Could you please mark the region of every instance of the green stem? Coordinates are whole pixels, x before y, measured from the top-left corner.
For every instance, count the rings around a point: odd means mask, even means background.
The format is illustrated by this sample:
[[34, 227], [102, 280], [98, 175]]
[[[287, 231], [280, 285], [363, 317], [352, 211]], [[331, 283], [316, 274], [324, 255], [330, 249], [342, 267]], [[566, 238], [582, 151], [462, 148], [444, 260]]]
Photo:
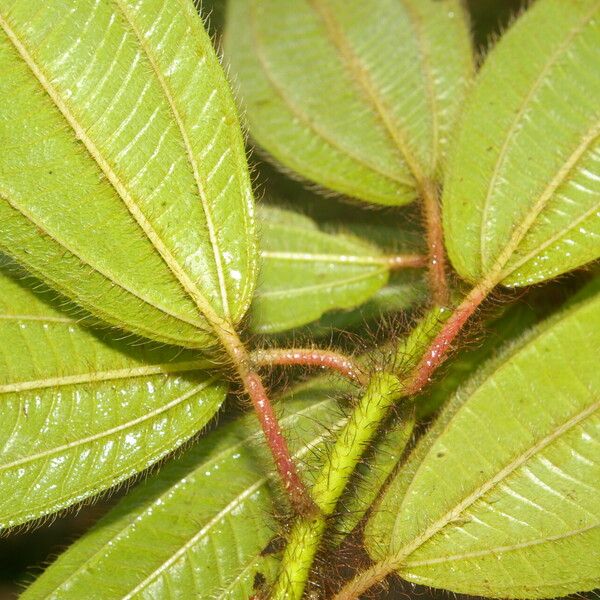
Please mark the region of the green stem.
[[290, 534], [282, 562], [282, 568], [277, 582], [271, 596], [275, 600], [299, 600], [302, 596], [315, 555], [318, 549], [326, 527], [327, 520], [332, 514], [340, 497], [366, 448], [376, 434], [380, 424], [388, 413], [389, 409], [404, 392], [400, 381], [395, 375], [387, 373], [378, 373], [372, 377], [365, 393], [353, 411], [351, 416], [335, 443], [312, 488], [312, 497], [320, 512], [312, 516], [299, 518], [294, 525]]
[[451, 315], [447, 309], [438, 307], [430, 310], [398, 349], [397, 359], [404, 368], [402, 380], [390, 373], [379, 372], [372, 377], [363, 396], [354, 409], [349, 420], [336, 441], [312, 488], [312, 499], [321, 512], [300, 517], [293, 527], [283, 556], [280, 574], [271, 594], [272, 600], [301, 600], [310, 570], [327, 525], [327, 520], [333, 513], [338, 501], [364, 452], [388, 414], [390, 408], [398, 399], [415, 394], [427, 383], [434, 372], [446, 358], [454, 340], [467, 321], [490, 291], [492, 285], [480, 284], [469, 293]]

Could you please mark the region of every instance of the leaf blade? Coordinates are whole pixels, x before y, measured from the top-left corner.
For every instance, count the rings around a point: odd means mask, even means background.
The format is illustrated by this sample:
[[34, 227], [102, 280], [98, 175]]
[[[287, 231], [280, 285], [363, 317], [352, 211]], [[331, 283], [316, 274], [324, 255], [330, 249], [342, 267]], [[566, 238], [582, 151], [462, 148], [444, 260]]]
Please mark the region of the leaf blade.
[[[307, 1], [295, 5], [294, 10], [275, 2], [258, 4], [250, 1], [230, 2], [226, 36], [226, 46], [230, 60], [240, 81], [251, 133], [256, 140], [284, 165], [330, 189], [371, 202], [386, 204], [404, 204], [414, 199], [416, 183], [437, 175], [448, 136], [473, 68], [469, 37], [462, 7], [458, 2], [365, 2]], [[327, 81], [327, 95], [322, 94], [323, 81]], [[449, 35], [454, 44], [441, 44]], [[425, 115], [421, 119], [406, 117], [412, 114]]]
[[274, 333], [306, 324], [317, 319], [329, 310], [353, 308], [365, 302], [387, 283], [389, 275], [389, 266], [381, 251], [358, 237], [341, 234], [329, 234], [320, 230], [312, 220], [299, 214], [280, 209], [262, 207], [260, 211], [262, 267], [251, 312], [251, 328], [258, 333]]
[[56, 512], [99, 493], [142, 471], [189, 439], [211, 419], [224, 399], [227, 388], [214, 377], [202, 372], [208, 364], [195, 354], [172, 348], [127, 347], [104, 334], [87, 329], [48, 304], [40, 297], [8, 275], [11, 265], [4, 264], [0, 270], [0, 394], [3, 404], [3, 421], [0, 427], [0, 441], [3, 449], [0, 467], [0, 481], [6, 492], [0, 502], [0, 529], [9, 528]]
[[[598, 191], [600, 116], [597, 103], [589, 100], [600, 87], [597, 75], [599, 30], [596, 17], [600, 5], [593, 0], [575, 4], [544, 0], [525, 13], [490, 54], [479, 75], [472, 93], [467, 102], [449, 165], [447, 183], [444, 193], [444, 226], [450, 258], [461, 276], [473, 282], [488, 277], [509, 286], [523, 286], [552, 277], [597, 258], [599, 252], [595, 197]], [[514, 66], [524, 54], [534, 57], [523, 70], [515, 71]]]
[[[0, 244], [33, 272], [109, 322], [168, 343], [201, 347], [213, 341], [211, 321], [221, 318], [236, 325], [249, 303], [255, 276], [252, 199], [243, 146], [232, 101], [210, 43], [190, 2], [147, 1], [134, 7], [130, 2], [51, 6], [37, 14], [30, 5], [5, 2], [2, 13], [2, 63], [11, 76], [3, 80], [2, 95], [19, 99], [35, 119], [24, 120], [23, 110], [4, 105], [0, 137], [17, 151], [3, 154], [2, 217], [7, 223]], [[81, 200], [94, 197], [93, 208]], [[35, 152], [41, 139], [45, 152]], [[156, 17], [153, 29], [147, 18]], [[91, 275], [81, 282], [81, 272]]]
[[[101, 585], [106, 598], [152, 598], [168, 589], [178, 595], [224, 598], [246, 598], [256, 591], [252, 586], [258, 572], [269, 583], [277, 574], [278, 555], [262, 552], [279, 529], [274, 515], [283, 508], [269, 482], [269, 459], [260, 443], [261, 437], [254, 419], [246, 417], [224, 426], [203, 440], [182, 458], [164, 468], [158, 477], [150, 480], [127, 498], [100, 524], [67, 552], [24, 594], [24, 598], [76, 598], [91, 585]], [[289, 412], [282, 420], [282, 425], [297, 432], [293, 450], [299, 460], [313, 462], [312, 453], [328, 434], [327, 427], [340, 427], [340, 416], [330, 395], [332, 388], [320, 381], [297, 391], [286, 403]], [[126, 556], [128, 568], [120, 568]], [[141, 545], [145, 548], [143, 552], [134, 551]]]

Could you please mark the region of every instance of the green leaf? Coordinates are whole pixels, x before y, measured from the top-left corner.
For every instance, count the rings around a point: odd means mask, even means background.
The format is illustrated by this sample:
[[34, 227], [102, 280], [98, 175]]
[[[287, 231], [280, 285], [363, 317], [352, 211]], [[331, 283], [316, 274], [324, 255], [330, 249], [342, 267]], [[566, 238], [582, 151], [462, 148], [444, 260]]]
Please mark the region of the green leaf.
[[[246, 417], [221, 427], [128, 496], [87, 534], [58, 559], [21, 597], [25, 600], [40, 598], [65, 600], [86, 597], [91, 589], [102, 589], [102, 599], [175, 597], [247, 600], [252, 595], [254, 582], [272, 582], [277, 572], [278, 555], [264, 551], [280, 528], [274, 514], [282, 514], [285, 510], [268, 474], [271, 464], [255, 419]], [[285, 401], [286, 415], [280, 422], [291, 434], [292, 449], [301, 464], [314, 464], [319, 446], [330, 433], [345, 422], [331, 397], [332, 386], [321, 379], [299, 390]]]
[[398, 205], [412, 201], [424, 179], [438, 176], [452, 128], [474, 66], [470, 38], [464, 11], [459, 0], [353, 0], [301, 0], [292, 3], [275, 0], [231, 0], [228, 7], [225, 50], [240, 88], [252, 137], [280, 163], [312, 181], [340, 193], [381, 204]]
[[347, 311], [339, 310], [327, 313], [317, 321], [300, 330], [313, 337], [330, 336], [333, 331], [343, 331], [354, 330], [365, 335], [365, 324], [372, 323], [386, 316], [407, 310], [426, 302], [428, 293], [427, 286], [424, 280], [422, 272], [413, 270], [402, 270], [391, 274], [388, 284], [379, 290], [364, 304], [352, 310]]
[[306, 324], [319, 318], [326, 312], [333, 309], [350, 309], [364, 303], [387, 283], [389, 272], [389, 261], [380, 250], [355, 236], [340, 234], [329, 234], [321, 231], [312, 220], [296, 213], [279, 209], [262, 207], [260, 213], [262, 268], [260, 272], [258, 287], [251, 310], [251, 326], [254, 331], [262, 333], [274, 333]]
[[186, 441], [205, 425], [219, 408], [225, 396], [226, 386], [200, 370], [207, 364], [194, 353], [175, 348], [126, 344], [82, 326], [15, 281], [8, 273], [9, 266], [5, 261], [0, 270], [0, 400], [2, 404], [0, 478], [0, 529], [11, 527], [58, 511], [115, 485], [145, 469]]
[[462, 277], [473, 282], [483, 279], [509, 286], [523, 286], [553, 277], [597, 258], [600, 254], [600, 108], [600, 3], [596, 0], [565, 2], [561, 0], [539, 0], [518, 20], [488, 56], [467, 102], [450, 159], [443, 201], [446, 242], [452, 263]]
[[231, 95], [210, 41], [190, 0], [56, 1], [42, 5], [16, 0], [0, 1], [0, 145], [0, 249], [16, 258], [38, 277], [111, 324], [163, 342], [198, 348], [215, 342], [214, 326], [237, 324], [249, 306], [255, 279], [252, 197], [242, 138]]
[[385, 559], [404, 579], [461, 593], [485, 596], [523, 598], [560, 596], [596, 588], [600, 583], [600, 374], [597, 363], [597, 351], [600, 346], [600, 295], [553, 318], [489, 364], [456, 394], [392, 484], [367, 529], [368, 550], [376, 560]]

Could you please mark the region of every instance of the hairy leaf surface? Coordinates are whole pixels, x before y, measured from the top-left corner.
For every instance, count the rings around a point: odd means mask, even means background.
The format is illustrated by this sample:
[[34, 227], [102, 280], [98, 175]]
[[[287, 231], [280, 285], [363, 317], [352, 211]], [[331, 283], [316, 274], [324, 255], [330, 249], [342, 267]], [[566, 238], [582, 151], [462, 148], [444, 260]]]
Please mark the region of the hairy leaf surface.
[[376, 559], [392, 561], [402, 577], [420, 583], [474, 595], [523, 598], [561, 596], [598, 587], [600, 581], [600, 374], [597, 367], [597, 351], [600, 346], [600, 295], [547, 322], [486, 367], [460, 390], [419, 445], [386, 494], [367, 531], [368, 550]]
[[452, 263], [462, 277], [474, 282], [484, 278], [510, 286], [523, 286], [550, 278], [595, 259], [600, 255], [600, 51], [600, 2], [593, 0], [566, 2], [559, 0], [539, 0], [513, 26], [488, 56], [468, 99], [450, 160], [443, 201], [446, 242]]
[[333, 309], [351, 309], [365, 302], [387, 283], [390, 263], [380, 250], [355, 236], [340, 234], [329, 234], [320, 230], [312, 220], [297, 213], [280, 209], [262, 207], [259, 214], [262, 264], [258, 285], [251, 312], [251, 326], [253, 330], [262, 333], [272, 333], [303, 325], [319, 318], [326, 312]]
[[0, 247], [49, 284], [108, 322], [159, 341], [200, 348], [214, 341], [214, 323], [237, 324], [249, 305], [255, 278], [252, 197], [241, 133], [231, 95], [210, 41], [190, 0], [59, 1], [43, 3], [0, 0], [0, 140], [3, 150], [0, 160]]
[[[126, 498], [90, 532], [60, 557], [22, 597], [26, 600], [38, 598], [77, 599], [86, 596], [90, 589], [102, 589], [102, 598], [150, 598], [164, 597], [245, 600], [252, 595], [254, 582], [272, 582], [277, 572], [278, 554], [264, 550], [280, 529], [275, 516], [285, 510], [269, 476], [271, 465], [254, 417], [244, 418], [219, 428], [178, 460], [172, 463]], [[295, 394], [295, 399], [287, 398], [282, 425], [288, 430], [293, 452], [301, 464], [315, 464], [315, 450], [330, 433], [345, 422], [331, 396], [332, 388], [321, 379], [315, 384], [309, 385]]]
[[226, 387], [200, 370], [207, 364], [194, 353], [166, 347], [159, 349], [142, 346], [132, 346], [86, 328], [45, 302], [28, 288], [23, 287], [7, 274], [8, 266], [5, 262], [0, 272], [0, 400], [2, 408], [0, 427], [0, 486], [3, 491], [0, 501], [0, 528], [11, 527], [55, 512], [96, 494], [145, 469], [186, 441], [205, 425], [218, 409], [225, 397]]
[[471, 44], [464, 11], [459, 0], [369, 0], [365, 1], [305, 0], [284, 3], [277, 0], [232, 0], [229, 4], [225, 48], [241, 90], [251, 134], [279, 163], [332, 190], [367, 201], [389, 205], [405, 204], [415, 198], [418, 184], [439, 174], [450, 133], [473, 68]]

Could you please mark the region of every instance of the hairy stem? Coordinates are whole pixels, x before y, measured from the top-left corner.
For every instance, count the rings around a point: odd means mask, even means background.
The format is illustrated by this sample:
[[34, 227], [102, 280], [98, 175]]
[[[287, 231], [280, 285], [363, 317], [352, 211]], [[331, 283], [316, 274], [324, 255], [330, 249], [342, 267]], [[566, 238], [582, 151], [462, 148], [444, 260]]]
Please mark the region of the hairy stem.
[[315, 555], [318, 549], [327, 524], [327, 518], [332, 515], [339, 499], [366, 448], [376, 434], [380, 424], [387, 414], [389, 409], [403, 393], [403, 387], [396, 376], [386, 373], [378, 373], [372, 378], [364, 395], [355, 407], [350, 418], [335, 443], [312, 488], [312, 497], [320, 512], [315, 515], [298, 519], [292, 528], [282, 562], [282, 568], [271, 597], [275, 600], [299, 600], [302, 596]]
[[493, 288], [493, 284], [482, 283], [472, 289], [450, 316], [440, 331], [423, 354], [419, 362], [415, 368], [406, 389], [407, 393], [411, 395], [418, 393], [427, 384], [438, 367], [445, 361], [455, 339], [466, 323]]
[[[406, 395], [413, 395], [419, 392], [430, 380], [432, 375], [446, 359], [455, 339], [466, 323], [489, 293], [494, 286], [491, 282], [482, 282], [469, 293], [448, 319], [429, 345], [409, 377], [406, 381], [405, 390]], [[334, 600], [350, 600], [358, 598], [371, 587], [380, 583], [400, 566], [394, 557], [380, 562], [360, 573], [351, 581], [335, 596]]]
[[365, 373], [353, 359], [340, 353], [325, 350], [305, 348], [297, 349], [267, 349], [257, 350], [251, 353], [251, 357], [255, 364], [261, 366], [290, 365], [323, 367], [338, 372], [343, 376], [361, 385], [365, 385], [368, 381]]
[[218, 332], [219, 337], [234, 365], [247, 395], [251, 400], [276, 467], [281, 482], [295, 511], [300, 515], [306, 515], [314, 513], [315, 507], [310, 495], [299, 474], [290, 452], [273, 407], [259, 374], [254, 369], [250, 355], [236, 333], [229, 327], [222, 327]]
[[[279, 577], [271, 596], [273, 600], [300, 600], [309, 575], [310, 569], [326, 527], [327, 519], [334, 511], [338, 501], [363, 453], [377, 432], [392, 405], [399, 399], [419, 392], [446, 358], [454, 340], [469, 318], [485, 298], [493, 286], [481, 284], [473, 289], [449, 317], [445, 319], [444, 310], [438, 307], [431, 310], [403, 344], [401, 349], [411, 354], [406, 358], [409, 362], [408, 374], [401, 380], [389, 373], [378, 373], [373, 376], [364, 395], [355, 407], [349, 420], [337, 440], [312, 489], [312, 498], [321, 513], [297, 520], [290, 534], [283, 559]], [[386, 577], [391, 571], [377, 565], [354, 579], [341, 593], [346, 594], [347, 590], [360, 589], [360, 593]], [[359, 597], [342, 595], [339, 599]]]
[[392, 255], [387, 257], [387, 264], [390, 270], [400, 270], [406, 268], [422, 268], [428, 266], [429, 260], [427, 256], [419, 254], [406, 254], [402, 255]]
[[425, 179], [421, 185], [422, 205], [427, 234], [429, 279], [435, 305], [447, 307], [449, 300], [449, 293], [446, 276], [446, 264], [439, 198], [438, 186], [431, 180]]

